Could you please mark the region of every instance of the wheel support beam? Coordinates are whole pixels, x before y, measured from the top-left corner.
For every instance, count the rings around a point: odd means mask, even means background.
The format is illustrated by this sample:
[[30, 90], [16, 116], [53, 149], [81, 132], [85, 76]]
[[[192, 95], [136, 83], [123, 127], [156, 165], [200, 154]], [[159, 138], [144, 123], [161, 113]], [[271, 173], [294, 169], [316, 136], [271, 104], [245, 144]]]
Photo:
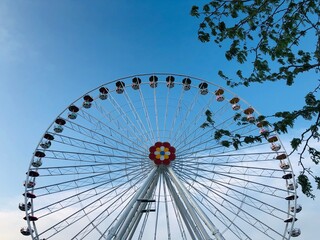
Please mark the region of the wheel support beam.
[[112, 228], [109, 233], [106, 239], [109, 240], [113, 239], [118, 240], [126, 239], [126, 235], [127, 237], [133, 229], [137, 226], [138, 222], [141, 218], [141, 211], [146, 209], [147, 205], [146, 203], [141, 203], [140, 199], [145, 199], [148, 197], [150, 197], [155, 188], [159, 177], [159, 173], [155, 167], [145, 181], [128, 204], [125, 211], [121, 215], [116, 224]]
[[168, 167], [168, 172], [169, 176], [174, 184], [179, 194], [187, 208], [192, 218], [195, 222], [197, 226], [197, 227], [203, 236], [204, 238], [201, 239], [212, 239], [208, 234], [201, 222], [200, 219], [202, 220], [215, 238], [217, 240], [225, 240], [225, 239], [222, 235], [217, 228], [206, 215], [203, 211], [194, 200], [187, 189], [186, 188], [181, 182], [174, 172], [171, 167]]

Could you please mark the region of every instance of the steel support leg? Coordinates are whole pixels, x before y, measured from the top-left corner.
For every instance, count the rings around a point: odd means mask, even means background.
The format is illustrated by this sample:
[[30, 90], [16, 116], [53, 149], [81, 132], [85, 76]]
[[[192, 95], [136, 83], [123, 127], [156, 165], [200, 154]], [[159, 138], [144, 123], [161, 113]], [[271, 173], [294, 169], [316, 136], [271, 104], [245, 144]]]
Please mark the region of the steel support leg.
[[139, 203], [138, 199], [143, 199], [147, 194], [149, 190], [150, 192], [150, 186], [156, 186], [152, 184], [153, 182], [158, 180], [159, 174], [158, 170], [156, 167], [149, 175], [145, 181], [128, 204], [125, 210], [121, 215], [116, 224], [112, 228], [107, 237], [107, 240], [115, 239], [116, 240], [122, 240], [126, 238], [123, 238], [126, 233], [131, 231], [129, 227], [130, 225], [132, 229], [132, 227], [136, 224], [132, 224], [135, 218], [136, 219], [137, 219], [137, 215], [139, 206], [140, 206], [140, 201]]
[[[168, 172], [170, 177], [172, 181], [175, 185], [180, 195], [183, 199], [185, 202], [187, 206], [191, 207], [189, 212], [193, 214], [192, 215], [196, 214], [195, 219], [198, 224], [200, 224], [199, 226], [201, 230], [201, 231], [205, 231], [201, 223], [198, 222], [198, 215], [201, 219], [209, 229], [211, 233], [215, 238], [217, 240], [225, 240], [225, 239], [222, 235], [217, 228], [206, 215], [203, 211], [194, 200], [190, 193], [189, 192], [186, 188], [181, 182], [174, 172], [171, 167], [168, 167]], [[211, 239], [208, 235], [204, 233], [204, 237], [205, 236], [209, 237], [205, 239]]]

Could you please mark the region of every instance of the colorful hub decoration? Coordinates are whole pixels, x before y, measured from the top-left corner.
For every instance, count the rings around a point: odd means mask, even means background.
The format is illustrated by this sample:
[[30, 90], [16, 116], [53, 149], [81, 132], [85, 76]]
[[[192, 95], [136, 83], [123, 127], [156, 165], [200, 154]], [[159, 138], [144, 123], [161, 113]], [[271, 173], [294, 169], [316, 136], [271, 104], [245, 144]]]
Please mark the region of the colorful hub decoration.
[[154, 145], [149, 148], [150, 154], [149, 153], [149, 158], [157, 165], [169, 165], [171, 161], [175, 160], [175, 148], [170, 145], [170, 143], [166, 142], [156, 142]]

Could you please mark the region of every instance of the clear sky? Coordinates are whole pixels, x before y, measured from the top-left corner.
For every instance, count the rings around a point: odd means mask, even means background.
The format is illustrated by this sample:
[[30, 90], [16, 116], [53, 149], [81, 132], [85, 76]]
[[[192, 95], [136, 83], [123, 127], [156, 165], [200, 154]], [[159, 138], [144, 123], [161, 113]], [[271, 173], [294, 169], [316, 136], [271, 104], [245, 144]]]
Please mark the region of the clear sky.
[[[211, 43], [203, 44], [197, 40], [198, 21], [189, 15], [191, 5], [207, 1], [183, 0], [174, 1], [170, 0], [137, 0], [133, 1], [117, 0], [87, 0], [46, 0], [0, 0], [0, 90], [2, 112], [0, 120], [0, 159], [2, 166], [0, 185], [2, 190], [0, 200], [0, 238], [6, 240], [22, 239], [18, 230], [25, 224], [17, 207], [22, 198], [23, 187], [22, 183], [33, 152], [43, 134], [56, 116], [74, 100], [93, 88], [110, 80], [138, 73], [165, 72], [185, 74], [210, 80], [226, 88], [225, 82], [218, 77], [217, 72], [222, 68], [227, 72], [233, 68], [233, 63], [225, 61], [223, 50]], [[288, 87], [283, 83], [256, 84], [249, 88], [240, 87], [232, 90], [250, 103], [263, 114], [267, 115], [275, 111], [298, 107], [303, 103], [303, 97], [316, 83], [316, 75], [308, 74], [306, 78], [300, 79], [293, 87]], [[300, 239], [316, 240], [318, 232], [316, 220], [319, 214], [320, 193], [316, 192], [317, 197], [315, 201], [301, 197], [304, 209], [299, 218], [299, 226], [304, 234]], [[294, 131], [299, 133], [299, 128], [304, 126], [298, 126]], [[287, 140], [291, 136], [285, 136], [283, 140]]]

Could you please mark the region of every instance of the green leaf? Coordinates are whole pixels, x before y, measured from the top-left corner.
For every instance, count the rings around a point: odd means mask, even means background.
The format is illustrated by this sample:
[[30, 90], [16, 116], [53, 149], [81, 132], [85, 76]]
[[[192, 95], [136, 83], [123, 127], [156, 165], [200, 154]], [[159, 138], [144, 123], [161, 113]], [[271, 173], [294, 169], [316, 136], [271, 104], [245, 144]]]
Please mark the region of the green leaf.
[[199, 17], [200, 16], [199, 11], [198, 13], [199, 7], [197, 6], [192, 6], [190, 13], [191, 16]]
[[320, 177], [315, 176], [317, 177], [315, 177], [315, 181], [317, 184], [317, 189], [320, 189]]
[[309, 151], [308, 149], [310, 156], [311, 160], [316, 164], [319, 164], [320, 160], [320, 151], [319, 151], [316, 149], [312, 147], [309, 147]]
[[237, 138], [233, 138], [233, 142], [232, 143], [233, 147], [237, 150], [239, 149], [239, 146], [241, 146], [241, 143], [239, 139]]
[[241, 113], [236, 113], [233, 117], [234, 122], [235, 121], [239, 120], [242, 116]]
[[205, 128], [209, 126], [209, 124], [208, 123], [204, 123], [199, 127], [201, 128]]
[[202, 29], [206, 28], [207, 24], [206, 26], [206, 23], [203, 22], [198, 26]]
[[213, 124], [214, 124], [214, 122], [212, 118], [208, 116], [206, 119], [208, 123]]
[[290, 143], [291, 143], [291, 147], [294, 149], [297, 149], [301, 143], [302, 142], [300, 138], [293, 138]]
[[230, 147], [231, 145], [232, 144], [228, 141], [224, 141], [226, 140], [222, 141], [221, 140], [221, 145], [225, 147]]
[[219, 22], [218, 27], [218, 28], [220, 31], [221, 32], [225, 31], [226, 29], [226, 27], [225, 22], [221, 21], [223, 22]]
[[209, 33], [204, 32], [202, 31], [198, 31], [198, 39], [202, 42], [208, 42], [210, 41], [210, 37]]
[[318, 102], [315, 97], [313, 93], [309, 92], [311, 93], [308, 93], [305, 97], [305, 103], [310, 106], [315, 106], [317, 103]]
[[314, 193], [313, 195], [312, 192], [312, 187], [311, 182], [310, 182], [308, 177], [304, 174], [300, 174], [298, 177], [298, 183], [301, 185], [302, 191], [306, 196], [311, 198], [314, 199], [315, 197]]
[[209, 11], [210, 13], [210, 5], [208, 4], [206, 4], [203, 6], [203, 10], [208, 13]]
[[205, 115], [208, 117], [212, 117], [212, 112], [208, 109], [207, 111], [206, 109]]
[[253, 143], [254, 142], [254, 138], [251, 136], [246, 136], [245, 138], [244, 136], [244, 141], [247, 145], [249, 143]]

